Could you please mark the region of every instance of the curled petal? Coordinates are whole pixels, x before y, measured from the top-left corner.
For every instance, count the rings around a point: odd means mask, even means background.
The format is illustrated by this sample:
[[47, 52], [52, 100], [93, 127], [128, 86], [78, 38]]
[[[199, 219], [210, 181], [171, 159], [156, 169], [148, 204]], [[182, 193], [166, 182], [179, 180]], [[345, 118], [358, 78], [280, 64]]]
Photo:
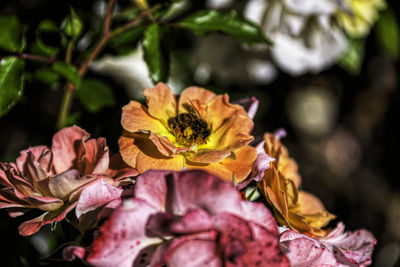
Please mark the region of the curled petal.
[[260, 182], [263, 178], [265, 174], [265, 171], [269, 169], [271, 166], [271, 162], [275, 161], [276, 160], [268, 155], [269, 154], [263, 153], [258, 153], [253, 165], [252, 172], [250, 178], [238, 184], [237, 187], [240, 190], [244, 189], [248, 184], [252, 181]]
[[29, 221], [27, 221], [21, 224], [18, 229], [19, 229], [19, 234], [24, 236], [28, 236], [34, 234], [39, 231], [42, 226], [55, 222], [59, 222], [64, 219], [67, 214], [76, 206], [76, 203], [73, 204], [62, 209], [50, 212], [48, 212], [36, 218]]

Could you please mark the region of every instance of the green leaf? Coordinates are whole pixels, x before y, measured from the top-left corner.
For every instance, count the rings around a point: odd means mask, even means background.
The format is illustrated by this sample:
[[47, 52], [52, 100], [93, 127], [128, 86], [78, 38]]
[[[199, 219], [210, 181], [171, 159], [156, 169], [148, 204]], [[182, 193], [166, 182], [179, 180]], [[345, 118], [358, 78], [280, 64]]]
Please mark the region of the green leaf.
[[80, 83], [80, 76], [78, 72], [74, 66], [65, 62], [57, 61], [59, 62], [54, 63], [52, 69], [53, 67], [53, 70], [65, 78], [77, 87], [79, 87]]
[[114, 105], [114, 98], [110, 87], [103, 83], [97, 80], [88, 78], [82, 81], [81, 85], [77, 91], [78, 97], [87, 110], [94, 113], [99, 111], [106, 106], [110, 106]]
[[24, 61], [21, 59], [16, 57], [10, 56], [0, 60], [0, 116], [3, 116], [16, 102], [21, 96], [23, 91], [23, 78], [22, 73], [24, 66]]
[[157, 24], [152, 24], [145, 31], [142, 43], [143, 47], [144, 55], [145, 60], [149, 70], [150, 76], [154, 83], [157, 83], [161, 81], [166, 82], [168, 78], [169, 66], [169, 59], [168, 52], [164, 50], [166, 50], [166, 43], [163, 39], [166, 31], [166, 28]]
[[213, 10], [203, 10], [205, 11], [200, 11], [182, 20], [179, 24], [183, 27], [193, 31], [198, 34], [204, 34], [210, 32], [220, 31], [230, 35], [239, 40], [248, 43], [266, 43], [271, 45], [272, 41], [265, 37], [259, 26], [240, 16], [234, 11], [225, 12]]
[[36, 30], [36, 37], [37, 39], [35, 44], [40, 50], [44, 55], [53, 56], [54, 56], [58, 53], [59, 49], [57, 46], [54, 46], [46, 44], [43, 40], [43, 35], [56, 34], [59, 38], [58, 33], [59, 35], [59, 29], [55, 23], [52, 20], [46, 19], [42, 21], [41, 22]]
[[378, 41], [380, 45], [387, 54], [392, 58], [396, 60], [399, 59], [400, 41], [400, 32], [398, 23], [396, 17], [395, 13], [390, 9], [385, 10], [387, 11], [382, 12], [381, 17], [377, 24], [377, 28], [376, 32]]
[[15, 16], [8, 16], [0, 15], [0, 48], [10, 52], [22, 52], [24, 45], [24, 36], [23, 38], [24, 30], [24, 26], [20, 24], [19, 19]]
[[127, 54], [134, 51], [137, 47], [136, 43], [140, 38], [143, 34], [145, 27], [136, 27], [132, 29], [118, 35], [111, 39], [109, 43], [110, 47], [114, 49], [118, 54]]
[[67, 36], [73, 38], [77, 38], [81, 32], [82, 28], [83, 27], [82, 22], [75, 12], [73, 8], [71, 6], [70, 11], [70, 15], [64, 19], [64, 20], [61, 26], [62, 29]]
[[35, 79], [36, 79], [48, 85], [52, 85], [58, 82], [60, 78], [59, 74], [54, 71], [54, 70], [46, 68], [47, 69], [40, 69], [36, 70], [35, 75]]
[[341, 67], [346, 70], [350, 74], [355, 76], [359, 74], [362, 66], [364, 56], [365, 44], [364, 40], [362, 39], [348, 39], [347, 51], [343, 54], [338, 63], [340, 67]]

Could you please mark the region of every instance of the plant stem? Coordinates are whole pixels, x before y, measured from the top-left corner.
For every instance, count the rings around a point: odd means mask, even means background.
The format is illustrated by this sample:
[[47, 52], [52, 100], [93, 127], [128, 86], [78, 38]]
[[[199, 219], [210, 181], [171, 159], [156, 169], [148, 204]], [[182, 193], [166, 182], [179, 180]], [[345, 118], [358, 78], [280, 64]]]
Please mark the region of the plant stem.
[[[66, 126], [68, 117], [72, 102], [73, 90], [73, 86], [72, 84], [68, 82], [64, 88], [64, 93], [59, 113], [56, 128], [60, 129]], [[72, 54], [74, 45], [74, 39], [73, 39], [68, 42], [68, 43], [66, 55], [65, 60], [66, 63], [70, 63], [72, 58]]]
[[21, 58], [28, 60], [43, 62], [48, 63], [54, 63], [55, 61], [56, 60], [52, 57], [49, 57], [51, 58], [41, 56], [28, 54], [24, 53], [20, 54]]
[[[160, 7], [159, 5], [144, 11], [130, 21], [112, 31], [111, 30], [112, 11], [116, 0], [110, 0], [108, 4], [107, 11], [104, 23], [103, 29], [103, 33], [101, 37], [95, 46], [93, 50], [89, 55], [85, 61], [79, 66], [78, 72], [81, 77], [85, 76], [86, 73], [90, 65], [93, 61], [98, 55], [110, 39], [117, 35], [122, 33], [134, 26], [136, 22], [147, 16], [151, 15], [152, 12]], [[71, 105], [73, 92], [75, 88], [73, 84], [68, 83], [66, 87], [59, 113], [57, 124], [57, 128], [61, 128], [65, 127], [68, 118], [69, 112]], [[70, 42], [67, 48], [66, 62], [68, 63], [71, 61], [73, 45], [73, 42]]]

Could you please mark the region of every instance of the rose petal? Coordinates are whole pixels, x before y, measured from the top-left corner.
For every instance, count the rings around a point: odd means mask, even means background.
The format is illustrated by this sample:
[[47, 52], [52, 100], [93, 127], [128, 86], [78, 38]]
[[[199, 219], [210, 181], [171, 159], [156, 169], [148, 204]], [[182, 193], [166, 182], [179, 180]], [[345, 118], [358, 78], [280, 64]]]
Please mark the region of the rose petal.
[[135, 194], [134, 192], [135, 197], [146, 201], [150, 205], [151, 205], [158, 211], [164, 211], [165, 209], [166, 198], [167, 192], [167, 188], [166, 181], [164, 177], [170, 173], [169, 171], [153, 170], [144, 173], [137, 177], [135, 188]]
[[244, 108], [248, 115], [251, 119], [254, 119], [255, 116], [259, 105], [259, 102], [257, 98], [253, 96], [251, 97], [249, 97], [238, 100], [235, 104], [239, 104], [240, 105]]
[[225, 158], [229, 156], [232, 152], [230, 150], [226, 150], [206, 149], [200, 149], [196, 152], [186, 154], [186, 158], [190, 160], [190, 161], [202, 163], [217, 163], [221, 161]]
[[75, 203], [71, 205], [66, 207], [65, 209], [48, 212], [36, 218], [29, 221], [27, 221], [21, 224], [18, 229], [19, 229], [19, 234], [24, 236], [28, 236], [33, 234], [39, 231], [42, 226], [49, 224], [53, 222], [59, 222], [64, 219], [67, 214], [68, 213], [74, 208], [76, 204]]
[[206, 108], [208, 102], [216, 96], [214, 93], [206, 89], [198, 87], [192, 86], [183, 90], [180, 95], [179, 100], [178, 112], [181, 113], [189, 112], [191, 111], [187, 109], [187, 106], [192, 107], [193, 104], [199, 113], [200, 112], [201, 117], [204, 117]]
[[84, 130], [76, 126], [65, 128], [57, 132], [53, 137], [52, 146], [52, 150], [54, 158], [54, 166], [57, 173], [61, 173], [77, 165], [77, 161], [81, 158], [83, 151], [83, 142], [89, 138], [91, 135]]
[[81, 215], [94, 210], [112, 201], [121, 197], [123, 190], [119, 188], [112, 186], [107, 183], [102, 179], [100, 179], [93, 183], [92, 183], [83, 189], [80, 195], [75, 211], [76, 217], [79, 219]]
[[97, 266], [112, 266], [131, 267], [134, 260], [142, 249], [152, 244], [159, 243], [161, 240], [157, 238], [150, 238], [146, 236], [145, 227], [148, 217], [155, 212], [154, 208], [147, 204], [145, 201], [137, 199], [131, 199], [124, 202], [123, 206], [114, 212], [108, 221], [106, 221], [100, 229], [97, 237], [87, 252], [86, 260], [89, 264]]
[[52, 211], [57, 209], [63, 206], [64, 202], [61, 200], [56, 198], [39, 196], [28, 196], [23, 199], [26, 201], [33, 207], [46, 211]]
[[217, 252], [216, 245], [214, 241], [202, 240], [185, 240], [175, 247], [164, 254], [166, 259], [166, 266], [185, 266], [189, 267], [204, 266], [217, 267], [222, 266], [221, 260]]
[[53, 196], [63, 200], [67, 200], [72, 192], [83, 185], [88, 183], [98, 178], [96, 177], [92, 177], [88, 176], [80, 177], [78, 172], [76, 169], [72, 169], [57, 175], [49, 180], [49, 189]]
[[149, 114], [154, 117], [161, 120], [165, 124], [163, 125], [168, 125], [168, 119], [172, 117], [172, 118], [176, 116], [177, 110], [177, 106], [175, 97], [172, 93], [169, 87], [165, 84], [160, 82], [156, 86], [152, 88], [148, 88], [143, 91], [143, 94], [146, 98]]
[[208, 102], [207, 107], [208, 114], [210, 118], [212, 126], [213, 131], [218, 130], [223, 123], [228, 119], [236, 115], [240, 114], [244, 115], [248, 117], [246, 111], [239, 105], [229, 103], [229, 98], [227, 94], [222, 95], [218, 95], [216, 96]]
[[99, 138], [97, 139], [91, 139], [84, 143], [85, 149], [84, 159], [81, 163], [80, 170], [81, 175], [93, 174], [106, 174], [108, 169], [109, 163], [109, 149], [106, 144], [106, 138]]
[[124, 129], [132, 133], [146, 131], [150, 131], [156, 134], [160, 134], [165, 131], [164, 125], [157, 119], [151, 116], [148, 111], [146, 107], [136, 101], [130, 101], [130, 103], [124, 106], [122, 110], [121, 124]]
[[125, 178], [129, 178], [137, 176], [139, 174], [138, 171], [130, 167], [123, 161], [120, 153], [116, 153], [111, 157], [108, 171], [107, 172], [107, 176], [108, 176], [116, 180], [122, 180]]

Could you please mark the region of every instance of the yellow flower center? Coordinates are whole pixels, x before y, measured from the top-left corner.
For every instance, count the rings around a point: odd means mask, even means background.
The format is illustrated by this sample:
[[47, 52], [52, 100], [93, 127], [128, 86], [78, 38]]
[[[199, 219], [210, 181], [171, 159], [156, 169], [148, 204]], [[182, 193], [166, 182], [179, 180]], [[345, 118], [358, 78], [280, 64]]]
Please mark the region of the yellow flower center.
[[195, 144], [203, 144], [207, 143], [210, 132], [207, 122], [198, 117], [194, 114], [190, 113], [182, 113], [174, 117], [169, 119], [168, 124], [172, 132], [175, 136], [178, 143], [181, 145], [189, 147]]

